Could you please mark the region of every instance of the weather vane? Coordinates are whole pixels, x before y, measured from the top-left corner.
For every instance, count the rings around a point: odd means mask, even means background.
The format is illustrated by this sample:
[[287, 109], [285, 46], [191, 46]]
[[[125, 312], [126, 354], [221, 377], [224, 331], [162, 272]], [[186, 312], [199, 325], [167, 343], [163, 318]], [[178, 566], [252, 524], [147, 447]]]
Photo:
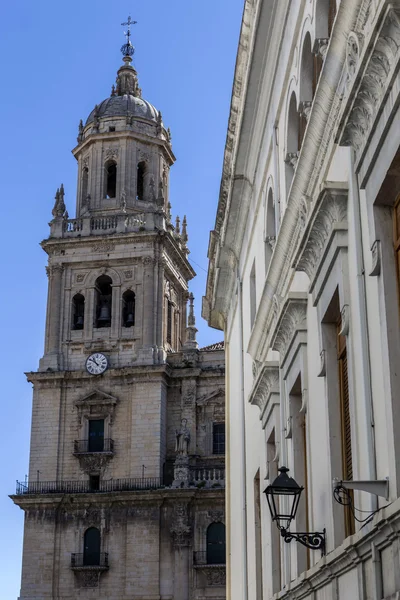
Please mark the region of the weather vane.
[[127, 20], [128, 21], [121, 24], [123, 26], [128, 26], [128, 27], [127, 31], [124, 31], [124, 35], [125, 35], [127, 39], [127, 43], [125, 44], [121, 47], [121, 51], [124, 56], [133, 56], [133, 55], [135, 51], [134, 47], [131, 42], [130, 38], [131, 34], [131, 25], [133, 25], [137, 23], [137, 21], [133, 21], [129, 15]]

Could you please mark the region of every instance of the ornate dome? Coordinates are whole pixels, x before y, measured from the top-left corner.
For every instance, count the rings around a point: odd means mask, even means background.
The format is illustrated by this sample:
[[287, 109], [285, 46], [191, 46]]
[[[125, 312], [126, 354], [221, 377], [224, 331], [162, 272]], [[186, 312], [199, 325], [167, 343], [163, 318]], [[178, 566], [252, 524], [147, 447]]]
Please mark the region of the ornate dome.
[[92, 111], [87, 119], [86, 124], [87, 125], [93, 122], [96, 115], [99, 119], [103, 118], [122, 117], [129, 115], [133, 117], [137, 117], [157, 122], [159, 114], [156, 108], [146, 101], [141, 98], [128, 93], [112, 96], [104, 100]]

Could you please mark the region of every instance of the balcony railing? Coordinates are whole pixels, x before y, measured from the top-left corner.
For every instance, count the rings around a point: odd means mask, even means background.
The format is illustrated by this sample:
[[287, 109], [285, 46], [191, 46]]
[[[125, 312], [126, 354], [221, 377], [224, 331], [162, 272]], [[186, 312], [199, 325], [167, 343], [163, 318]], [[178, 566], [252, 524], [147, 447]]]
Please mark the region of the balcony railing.
[[124, 479], [113, 479], [98, 482], [95, 486], [89, 481], [45, 481], [29, 482], [25, 483], [17, 481], [16, 491], [16, 495], [61, 494], [94, 493], [101, 493], [144, 490], [154, 490], [162, 487], [162, 478], [126, 478]]
[[222, 566], [226, 564], [226, 560], [225, 557], [212, 556], [212, 552], [207, 558], [207, 551], [198, 551], [193, 553], [193, 564], [196, 565], [203, 565], [201, 566], [208, 565], [206, 566], [220, 565]]
[[89, 440], [74, 440], [74, 454], [99, 453], [114, 453], [114, 439], [104, 439], [102, 444], [97, 443], [96, 446]]
[[82, 553], [71, 553], [71, 569], [98, 569], [105, 570], [109, 568], [108, 553], [100, 553], [98, 557], [93, 560], [93, 556], [87, 557]]
[[211, 488], [225, 487], [225, 468], [198, 468], [194, 467], [196, 468], [191, 468], [190, 479], [191, 477], [191, 484], [202, 487]]

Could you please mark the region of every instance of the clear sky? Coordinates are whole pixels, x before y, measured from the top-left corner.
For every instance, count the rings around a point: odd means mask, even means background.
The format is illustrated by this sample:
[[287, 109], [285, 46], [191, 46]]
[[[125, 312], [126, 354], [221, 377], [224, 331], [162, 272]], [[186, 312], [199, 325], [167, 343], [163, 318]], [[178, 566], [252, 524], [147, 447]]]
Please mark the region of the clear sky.
[[2, 221], [0, 243], [4, 279], [2, 297], [2, 434], [0, 438], [0, 600], [15, 600], [19, 595], [23, 514], [6, 496], [15, 490], [15, 479], [23, 480], [28, 466], [31, 407], [31, 385], [26, 382], [23, 372], [37, 369], [42, 352], [47, 289], [46, 258], [38, 243], [47, 236], [56, 187], [64, 182], [68, 213], [74, 214], [77, 175], [75, 161], [70, 151], [75, 146], [79, 119], [85, 119], [94, 106], [108, 96], [122, 59], [119, 49], [124, 41], [121, 24], [129, 14], [139, 23], [133, 27], [133, 42], [136, 48], [135, 61], [144, 97], [162, 111], [164, 123], [171, 128], [173, 148], [177, 161], [171, 172], [171, 197], [173, 216], [187, 214], [189, 234], [190, 258], [198, 276], [190, 285], [195, 296], [199, 343], [204, 345], [223, 339], [222, 332], [209, 329], [200, 317], [201, 298], [205, 290], [209, 231], [214, 227], [237, 46], [244, 0], [144, 0], [137, 2], [122, 0], [70, 0], [66, 2], [19, 0], [2, 6], [2, 29], [0, 39], [0, 72], [2, 93], [0, 102]]

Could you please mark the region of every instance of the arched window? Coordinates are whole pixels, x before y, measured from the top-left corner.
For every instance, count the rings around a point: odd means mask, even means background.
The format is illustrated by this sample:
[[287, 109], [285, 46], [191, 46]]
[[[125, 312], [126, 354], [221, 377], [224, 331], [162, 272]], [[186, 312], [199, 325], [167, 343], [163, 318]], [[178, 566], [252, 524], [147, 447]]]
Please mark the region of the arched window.
[[135, 295], [133, 291], [127, 290], [122, 297], [122, 318], [124, 327], [131, 327], [135, 325]]
[[112, 294], [112, 281], [110, 277], [102, 274], [96, 281], [95, 287], [96, 293], [95, 327], [100, 328], [111, 327]]
[[313, 77], [314, 66], [313, 68], [314, 59], [311, 47], [311, 38], [309, 32], [304, 39], [301, 62], [299, 99], [300, 103], [299, 108], [299, 146], [301, 146], [307, 124], [308, 116], [311, 110], [311, 103], [313, 99], [314, 92]]
[[82, 189], [81, 198], [81, 204], [84, 204], [86, 201], [88, 193], [88, 181], [89, 171], [88, 167], [84, 167], [83, 171], [82, 172], [82, 180], [81, 191]]
[[285, 160], [286, 166], [285, 170], [286, 172], [286, 193], [288, 194], [294, 173], [297, 164], [299, 147], [299, 121], [297, 109], [297, 102], [295, 93], [293, 92], [291, 96], [288, 111], [286, 147], [286, 156]]
[[100, 560], [101, 538], [99, 529], [92, 527], [87, 529], [84, 535], [84, 541], [83, 564], [86, 566], [96, 566], [100, 565]]
[[207, 530], [207, 564], [226, 564], [226, 553], [225, 530], [225, 526], [222, 522], [210, 524]]
[[105, 164], [105, 198], [116, 198], [117, 173], [117, 165], [115, 161], [110, 161]]
[[145, 161], [142, 161], [138, 163], [137, 170], [137, 190], [136, 195], [137, 199], [142, 200], [144, 199], [144, 183], [147, 166]]
[[84, 319], [85, 299], [82, 294], [78, 293], [73, 297], [72, 302], [72, 330], [82, 330], [84, 327]]

